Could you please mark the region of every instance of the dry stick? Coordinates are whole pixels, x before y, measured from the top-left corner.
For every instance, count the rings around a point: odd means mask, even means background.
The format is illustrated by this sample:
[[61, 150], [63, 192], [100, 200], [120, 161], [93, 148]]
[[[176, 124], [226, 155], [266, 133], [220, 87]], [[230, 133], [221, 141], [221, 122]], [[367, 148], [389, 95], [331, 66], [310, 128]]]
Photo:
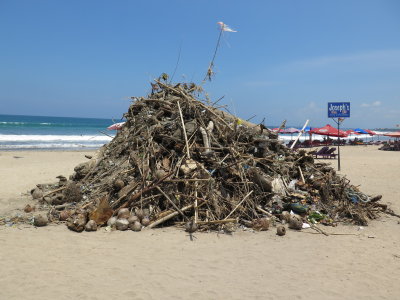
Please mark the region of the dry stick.
[[209, 140], [208, 138], [206, 129], [202, 128], [204, 127], [199, 127], [199, 129], [202, 135], [203, 141], [204, 146], [205, 150], [206, 153], [210, 152], [210, 145]]
[[172, 175], [172, 172], [170, 172], [163, 177], [157, 181], [154, 181], [150, 183], [150, 185], [144, 188], [135, 194], [131, 196], [131, 198], [121, 206], [118, 210], [122, 208], [124, 208], [128, 207], [131, 203], [137, 199], [143, 194], [155, 188], [156, 188], [156, 186], [162, 182], [167, 178]]
[[232, 129], [231, 127], [228, 123], [217, 114], [215, 113], [209, 108], [205, 105], [203, 103], [199, 102], [200, 107], [201, 106], [209, 112], [223, 123], [228, 128], [232, 131], [234, 131], [233, 127]]
[[284, 120], [281, 124], [279, 128], [278, 129], [277, 133], [279, 134], [282, 128], [283, 129], [286, 125], [287, 120]]
[[43, 195], [43, 198], [52, 194], [56, 193], [65, 189], [66, 189], [66, 186], [63, 186], [63, 187], [56, 189], [47, 193]]
[[197, 224], [198, 222], [198, 209], [197, 190], [198, 183], [196, 180], [195, 185], [195, 194], [194, 196], [196, 197], [194, 201], [194, 210], [195, 208], [194, 223]]
[[138, 187], [139, 183], [134, 184], [130, 189], [129, 187], [129, 189], [125, 194], [118, 198], [115, 202], [111, 204], [111, 207], [115, 207], [118, 203], [126, 197], [127, 197], [127, 195], [133, 191]]
[[226, 96], [223, 96], [221, 97], [211, 104], [210, 106], [214, 106]]
[[54, 209], [59, 210], [61, 210], [67, 207], [76, 205], [76, 203], [74, 202], [70, 203], [68, 203], [54, 206]]
[[230, 154], [229, 153], [218, 163], [221, 164], [222, 164]]
[[394, 216], [400, 218], [400, 215], [395, 213], [396, 212], [390, 211], [383, 211], [383, 212], [392, 216]]
[[[160, 194], [156, 194], [158, 195], [153, 195], [148, 197], [142, 198], [140, 200], [143, 206], [144, 205], [149, 204], [147, 203], [157, 198], [163, 196]], [[137, 203], [132, 203], [132, 207], [133, 206]]]
[[[142, 176], [143, 182], [143, 186], [145, 185], [146, 181], [146, 179], [149, 173], [149, 169], [148, 164], [146, 165], [147, 169], [146, 175], [145, 172], [145, 159], [147, 158], [147, 154], [146, 156], [145, 154], [142, 160], [143, 178]], [[140, 205], [140, 209], [143, 209], [142, 202], [141, 200]], [[140, 198], [142, 200], [141, 196], [143, 195], [141, 193]], [[148, 158], [147, 161], [148, 163]]]
[[167, 101], [159, 99], [154, 99], [148, 98], [150, 99], [144, 99], [141, 101], [148, 102], [160, 102], [165, 104], [169, 106], [170, 103]]
[[[359, 236], [360, 234], [344, 233], [331, 233], [328, 235], [344, 236]], [[294, 231], [296, 232], [308, 234], [322, 234], [319, 232], [315, 232], [299, 231]]]
[[330, 235], [323, 230], [314, 224], [308, 224], [311, 226], [309, 227], [315, 230], [320, 233], [325, 234], [323, 235], [328, 236]]
[[94, 204], [95, 201], [91, 200], [88, 200], [90, 201], [80, 207], [80, 209], [84, 209], [88, 207], [93, 204]]
[[[145, 228], [150, 229], [172, 218], [178, 215], [179, 213], [180, 212], [176, 211], [154, 222]], [[185, 207], [184, 206], [181, 210], [181, 212], [183, 212], [193, 207], [193, 204], [190, 205]]]
[[305, 182], [305, 180], [300, 166], [298, 166], [299, 171], [301, 176], [301, 178], [304, 184]]
[[[206, 128], [208, 139], [211, 140], [212, 134], [212, 132], [214, 128], [214, 123], [213, 121], [209, 121], [209, 122]], [[210, 142], [208, 140], [208, 146], [210, 146]]]
[[345, 236], [357, 236], [360, 234], [345, 233], [331, 233], [329, 235]]
[[[175, 166], [176, 172], [175, 177], [179, 177], [178, 176], [180, 170], [180, 166], [181, 166], [183, 161], [185, 157], [183, 154], [182, 158], [181, 156]], [[190, 138], [195, 137], [195, 135], [197, 131], [197, 129]], [[195, 139], [193, 139], [193, 141], [191, 145], [191, 146], [195, 143]]]
[[89, 176], [93, 174], [93, 172], [99, 165], [104, 159], [105, 158], [99, 158], [99, 154], [97, 157], [97, 160], [95, 166], [93, 166], [85, 176], [84, 178], [79, 181], [84, 182], [89, 178]]
[[180, 60], [182, 48], [182, 44], [183, 42], [182, 40], [180, 46], [177, 60], [174, 71], [173, 72], [169, 82], [170, 83], [172, 82], [173, 78], [174, 77], [178, 67]]
[[185, 98], [192, 101], [196, 101], [199, 105], [210, 113], [215, 117], [218, 119], [228, 128], [233, 131], [233, 129], [226, 121], [204, 104], [198, 100], [192, 99], [184, 93], [183, 92], [178, 90], [159, 81], [155, 79], [156, 82], [160, 85], [175, 92], [175, 93], [179, 94]]
[[114, 136], [112, 136], [103, 131], [98, 131], [101, 133], [111, 138], [114, 138]]
[[164, 196], [172, 205], [185, 219], [187, 217], [184, 214], [179, 208], [170, 198], [161, 188], [157, 186], [158, 187], [156, 187], [158, 191], [162, 193]]
[[183, 160], [185, 157], [184, 155], [180, 158], [179, 159], [175, 166], [176, 166], [175, 169], [176, 167], [176, 172], [175, 177], [178, 177], [179, 172], [180, 168], [180, 167], [182, 164]]
[[188, 140], [187, 135], [183, 118], [182, 112], [179, 101], [177, 101], [177, 103], [179, 111], [181, 121], [182, 125], [182, 127], [184, 135], [186, 146], [187, 156], [189, 160], [190, 158], [190, 154]]
[[[200, 225], [208, 225], [219, 224], [232, 223], [236, 223], [239, 221], [236, 219], [232, 218], [230, 219], [222, 220], [204, 221], [198, 221], [197, 224]], [[178, 222], [175, 224], [185, 224], [185, 222]]]
[[249, 192], [237, 205], [228, 215], [228, 216], [224, 218], [224, 220], [228, 219], [243, 202], [255, 191], [253, 190]]
[[298, 135], [291, 146], [290, 149], [293, 149], [296, 144], [301, 136], [304, 132], [304, 131], [307, 126], [309, 122], [309, 120], [306, 120], [306, 121], [302, 129], [299, 133]]
[[220, 150], [229, 149], [229, 147], [204, 147], [198, 146], [197, 148], [201, 149], [205, 149], [207, 148], [213, 150]]
[[211, 61], [207, 70], [207, 72], [204, 79], [203, 78], [202, 84], [206, 82], [208, 76], [209, 78], [209, 79], [211, 82], [212, 68], [214, 65], [214, 61], [216, 57], [217, 52], [220, 44], [221, 36], [222, 38], [223, 28], [224, 28], [222, 25], [221, 27], [218, 38], [215, 50]]
[[130, 168], [130, 169], [120, 172], [120, 174], [125, 174], [130, 172], [136, 170], [136, 168]]
[[174, 182], [191, 182], [204, 181], [208, 181], [212, 179], [210, 178], [193, 178], [189, 179], [176, 179], [166, 180], [163, 182], [169, 182], [173, 183]]
[[253, 115], [253, 116], [245, 120], [245, 121], [249, 121], [257, 116], [258, 115]]
[[177, 195], [190, 198], [194, 198], [201, 201], [205, 202], [209, 202], [209, 201], [203, 198], [198, 197], [191, 195], [181, 193], [177, 192], [176, 195]]
[[265, 214], [269, 216], [270, 217], [276, 217], [274, 215], [261, 208], [260, 206], [256, 206], [256, 209]]
[[[148, 226], [147, 225], [146, 229], [150, 229], [172, 218], [178, 215], [179, 213], [180, 212], [176, 211], [172, 213], [152, 223]], [[193, 204], [186, 206], [181, 209], [179, 209], [183, 212], [192, 208], [193, 208]], [[205, 203], [202, 203], [199, 207], [203, 205]]]

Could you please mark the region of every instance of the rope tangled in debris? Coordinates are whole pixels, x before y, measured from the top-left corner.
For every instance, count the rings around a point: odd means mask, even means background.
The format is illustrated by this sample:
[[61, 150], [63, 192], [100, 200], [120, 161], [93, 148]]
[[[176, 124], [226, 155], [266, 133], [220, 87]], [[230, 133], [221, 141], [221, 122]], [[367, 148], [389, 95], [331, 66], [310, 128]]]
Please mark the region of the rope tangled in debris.
[[359, 201], [363, 203], [367, 203], [370, 202], [370, 197], [367, 195], [357, 191], [351, 188], [348, 188], [345, 192], [348, 199], [354, 203], [358, 203]]

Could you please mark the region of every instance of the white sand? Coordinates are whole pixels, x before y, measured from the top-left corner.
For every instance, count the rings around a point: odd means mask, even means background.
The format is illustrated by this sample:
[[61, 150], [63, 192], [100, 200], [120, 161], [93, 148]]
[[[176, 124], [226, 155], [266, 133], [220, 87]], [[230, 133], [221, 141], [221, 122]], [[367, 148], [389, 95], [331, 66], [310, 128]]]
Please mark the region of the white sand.
[[[400, 299], [400, 226], [398, 218], [383, 216], [360, 231], [357, 226], [322, 227], [329, 232], [352, 233], [356, 236], [330, 236], [290, 231], [283, 237], [275, 236], [275, 230], [258, 233], [241, 232], [233, 235], [197, 233], [193, 243], [185, 233], [175, 228], [159, 229], [140, 232], [117, 232], [73, 233], [64, 226], [49, 226], [42, 228], [23, 226], [15, 228], [0, 227], [0, 299], [133, 299], [354, 299]], [[85, 160], [83, 153], [71, 152], [0, 152], [0, 204], [8, 209], [15, 207], [22, 208], [26, 202], [18, 195], [38, 183], [54, 181], [54, 177], [61, 174], [68, 175], [77, 163]], [[378, 151], [376, 146], [342, 147], [342, 172], [356, 184], [360, 184], [363, 191], [373, 194], [384, 194], [383, 202], [389, 203], [395, 211], [400, 212], [400, 202], [398, 190], [400, 186], [400, 153]], [[18, 160], [12, 156], [24, 156]]]

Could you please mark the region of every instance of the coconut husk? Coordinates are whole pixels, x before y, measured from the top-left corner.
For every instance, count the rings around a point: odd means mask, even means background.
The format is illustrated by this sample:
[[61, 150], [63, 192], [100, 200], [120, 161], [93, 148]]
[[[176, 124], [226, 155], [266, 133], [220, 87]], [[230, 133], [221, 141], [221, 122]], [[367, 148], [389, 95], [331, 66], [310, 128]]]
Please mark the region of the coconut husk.
[[252, 221], [252, 228], [257, 231], [264, 231], [268, 230], [268, 229], [270, 225], [270, 220], [266, 218], [260, 218]]
[[68, 218], [67, 223], [67, 227], [71, 230], [77, 232], [82, 232], [85, 228], [85, 226], [87, 222], [87, 218], [86, 213], [80, 213], [78, 212]]
[[280, 236], [284, 236], [286, 233], [286, 228], [282, 225], [278, 225], [277, 228], [277, 235]]
[[108, 200], [106, 196], [104, 196], [99, 202], [99, 203], [96, 209], [89, 214], [90, 221], [91, 220], [92, 220], [96, 222], [96, 224], [100, 226], [105, 224], [113, 214], [115, 212], [110, 208]]

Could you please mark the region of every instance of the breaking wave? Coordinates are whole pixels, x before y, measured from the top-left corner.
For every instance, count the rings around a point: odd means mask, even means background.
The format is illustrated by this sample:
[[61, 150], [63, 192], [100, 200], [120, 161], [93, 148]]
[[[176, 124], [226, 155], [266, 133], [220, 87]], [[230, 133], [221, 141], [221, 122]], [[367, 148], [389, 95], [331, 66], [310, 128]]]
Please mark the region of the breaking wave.
[[15, 150], [22, 149], [20, 150], [37, 149], [35, 150], [44, 149], [97, 149], [112, 140], [112, 138], [107, 136], [78, 135], [3, 135], [0, 134], [0, 150]]
[[6, 142], [4, 141], [11, 142], [21, 141], [25, 142], [34, 141], [40, 142], [38, 141], [63, 141], [76, 142], [81, 141], [79, 142], [86, 141], [88, 142], [93, 141], [98, 141], [109, 142], [112, 138], [107, 136], [103, 136], [81, 135], [16, 135], [0, 134], [0, 142]]

